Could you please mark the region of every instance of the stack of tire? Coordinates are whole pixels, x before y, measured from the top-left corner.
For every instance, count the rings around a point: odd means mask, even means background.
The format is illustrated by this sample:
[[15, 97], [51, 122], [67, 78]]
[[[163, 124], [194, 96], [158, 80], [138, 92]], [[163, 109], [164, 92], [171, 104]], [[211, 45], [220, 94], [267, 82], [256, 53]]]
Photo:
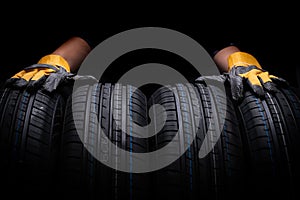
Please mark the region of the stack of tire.
[[[73, 90], [71, 95], [65, 96], [59, 90], [50, 94], [42, 90], [32, 91], [25, 89], [2, 88], [0, 92], [0, 120], [1, 190], [11, 198], [18, 197], [45, 198], [108, 199], [257, 199], [281, 197], [287, 199], [295, 198], [298, 191], [297, 182], [299, 177], [300, 121], [300, 99], [289, 86], [277, 86], [277, 93], [266, 92], [264, 99], [256, 96], [250, 89], [246, 89], [243, 100], [236, 102], [231, 99], [229, 85], [225, 86], [227, 95], [218, 92], [218, 88], [209, 87], [204, 83], [188, 83], [157, 87], [150, 95], [140, 89], [133, 90], [133, 86], [116, 83], [96, 83], [94, 84], [85, 84]], [[151, 152], [163, 147], [173, 140], [178, 146], [179, 151], [169, 152], [178, 155], [178, 159], [162, 169], [144, 173], [124, 172], [108, 167], [92, 155], [109, 150], [108, 139], [118, 147], [130, 152]], [[158, 112], [155, 118], [149, 120], [149, 108], [156, 103], [163, 106], [167, 115], [162, 129], [156, 134], [148, 138], [138, 138], [119, 128], [124, 127], [128, 131], [132, 122], [144, 127], [151, 121], [158, 126], [161, 121]], [[208, 133], [220, 128], [221, 133], [215, 144], [205, 157], [199, 158], [199, 152]], [[120, 158], [122, 155], [107, 155], [106, 159], [123, 159], [128, 163], [132, 158]], [[101, 130], [106, 134], [107, 138], [100, 135]], [[226, 105], [221, 109], [215, 109], [219, 105]], [[183, 148], [187, 143], [188, 149]]]

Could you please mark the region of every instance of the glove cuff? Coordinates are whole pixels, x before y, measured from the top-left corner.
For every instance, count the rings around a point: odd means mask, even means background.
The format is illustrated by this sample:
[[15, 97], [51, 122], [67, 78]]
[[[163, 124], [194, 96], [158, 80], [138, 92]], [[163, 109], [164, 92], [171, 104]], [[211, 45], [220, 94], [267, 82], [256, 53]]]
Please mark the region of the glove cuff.
[[227, 62], [228, 60], [228, 71], [230, 71], [233, 67], [238, 66], [242, 66], [246, 67], [251, 66], [255, 66], [260, 69], [262, 69], [262, 68], [258, 62], [255, 57], [254, 57], [250, 54], [243, 52], [236, 52], [234, 53], [233, 53], [229, 56]]
[[59, 55], [58, 55], [51, 54], [47, 55], [41, 58], [38, 62], [38, 64], [47, 64], [55, 66], [63, 67], [67, 72], [70, 72], [70, 67], [68, 63], [63, 57]]

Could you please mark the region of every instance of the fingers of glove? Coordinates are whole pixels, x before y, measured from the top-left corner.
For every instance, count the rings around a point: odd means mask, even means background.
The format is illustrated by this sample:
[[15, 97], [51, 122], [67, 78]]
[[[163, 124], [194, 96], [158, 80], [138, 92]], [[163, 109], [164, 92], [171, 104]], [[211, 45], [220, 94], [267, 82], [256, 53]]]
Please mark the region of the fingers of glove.
[[275, 83], [278, 85], [286, 86], [290, 86], [289, 85], [288, 81], [282, 78], [272, 75], [270, 75], [270, 79]]
[[56, 71], [52, 69], [42, 69], [41, 71], [41, 69], [33, 76], [28, 85], [28, 89], [33, 90], [39, 88], [43, 86], [50, 76], [50, 75], [57, 74], [55, 73]]
[[43, 88], [46, 90], [50, 92], [51, 92], [56, 89], [61, 82], [64, 77], [62, 74], [58, 73], [53, 73], [51, 74], [50, 74], [45, 82], [44, 81]]
[[[5, 81], [5, 86], [13, 86], [11, 85], [15, 84], [15, 82], [19, 79], [17, 78], [10, 78]], [[24, 81], [26, 82], [25, 79]]]
[[56, 72], [52, 69], [41, 69], [36, 73], [35, 73], [33, 77], [32, 76], [31, 80], [34, 81], [38, 80], [46, 75], [49, 75], [51, 73]]
[[269, 78], [272, 79], [281, 79], [278, 77], [273, 75], [269, 75]]
[[272, 80], [271, 81], [270, 76], [268, 72], [266, 71], [264, 72], [258, 73], [257, 75], [260, 79], [260, 80], [262, 83], [271, 82]]
[[17, 73], [13, 76], [12, 75], [13, 80], [15, 77], [17, 79], [18, 78], [22, 78], [26, 72], [26, 70], [23, 70]]
[[243, 78], [239, 76], [233, 76], [231, 77], [230, 78], [230, 84], [232, 97], [234, 100], [238, 100], [242, 98], [243, 96], [243, 89], [244, 91], [243, 84]]
[[8, 79], [5, 83], [5, 86], [11, 87], [22, 88], [28, 85], [29, 82], [22, 78], [12, 78]]
[[45, 75], [43, 76], [37, 80], [30, 80], [27, 86], [28, 89], [30, 90], [34, 90], [41, 87], [47, 78], [47, 76]]
[[[261, 97], [263, 97], [265, 94], [263, 87], [260, 82], [258, 77], [255, 78], [258, 80], [259, 84], [253, 84], [254, 83], [249, 80], [249, 79], [247, 80], [248, 84], [254, 93]], [[256, 81], [254, 82], [256, 83]]]
[[18, 88], [22, 88], [26, 86], [29, 82], [30, 79], [37, 73], [37, 69], [33, 69], [35, 70], [26, 71], [28, 70], [23, 70], [17, 73], [5, 82], [6, 86], [13, 86]]
[[20, 76], [19, 78], [21, 78], [27, 81], [31, 80], [31, 78], [35, 76], [35, 75], [38, 71], [38, 69], [34, 69], [32, 70], [28, 70], [30, 71], [24, 70], [23, 70], [19, 73], [21, 74], [16, 74], [14, 77], [13, 75], [13, 79], [15, 76], [17, 76], [15, 77]]
[[66, 81], [68, 77], [71, 77], [75, 75], [70, 73], [62, 69], [61, 69], [55, 73], [51, 73], [48, 77], [43, 86], [44, 89], [50, 92], [57, 89], [57, 88], [62, 82]]
[[[242, 77], [246, 78], [248, 84], [254, 93], [255, 93], [261, 97], [263, 97], [265, 93], [263, 87], [261, 78], [258, 76], [263, 73], [265, 73], [261, 71], [263, 70], [258, 69], [254, 69], [244, 74], [241, 74]], [[268, 80], [270, 79], [266, 79], [264, 80]], [[263, 77], [265, 77], [264, 75]]]
[[269, 81], [264, 83], [263, 82], [263, 87], [269, 92], [277, 92], [278, 91], [276, 87], [276, 84], [271, 81]]
[[254, 85], [262, 87], [260, 80], [259, 81], [258, 76], [261, 72], [262, 74], [262, 71], [258, 69], [252, 69], [252, 70], [246, 73], [242, 74], [240, 74], [240, 76], [245, 78], [247, 79], [249, 84], [252, 85]]
[[270, 76], [268, 72], [266, 71], [264, 72], [262, 72], [258, 74], [258, 77], [261, 83], [266, 90], [270, 92], [271, 91], [276, 91], [276, 87], [275, 85], [270, 78]]

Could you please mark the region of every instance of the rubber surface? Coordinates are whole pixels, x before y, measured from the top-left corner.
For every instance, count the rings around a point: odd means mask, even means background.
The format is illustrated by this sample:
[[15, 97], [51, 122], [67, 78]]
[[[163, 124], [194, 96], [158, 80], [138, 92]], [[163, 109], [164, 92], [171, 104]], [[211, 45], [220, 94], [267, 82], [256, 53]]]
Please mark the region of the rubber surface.
[[3, 193], [7, 191], [11, 198], [20, 196], [25, 197], [40, 197], [40, 194], [45, 193], [50, 194], [56, 190], [55, 185], [58, 179], [58, 167], [60, 148], [60, 137], [61, 137], [64, 101], [60, 94], [54, 93], [50, 94], [39, 90], [35, 92], [29, 92], [26, 90], [3, 88], [0, 92], [0, 139], [1, 171], [1, 180], [3, 187]]
[[[144, 199], [148, 197], [148, 178], [147, 174], [139, 174], [120, 172], [105, 165], [106, 162], [110, 162], [110, 159], [116, 159], [120, 162], [130, 162], [132, 158], [119, 155], [112, 155], [111, 147], [106, 139], [110, 140], [118, 147], [130, 152], [144, 152], [148, 151], [148, 142], [140, 138], [134, 138], [130, 132], [130, 124], [133, 122], [142, 126], [147, 125], [147, 119], [146, 100], [143, 94], [139, 90], [135, 90], [130, 86], [104, 84], [85, 85], [76, 89], [67, 103], [64, 125], [64, 132], [62, 140], [62, 145], [61, 186], [65, 195], [69, 198], [108, 199]], [[94, 157], [97, 153], [101, 156], [99, 161]], [[105, 132], [106, 138], [101, 136], [100, 131]], [[122, 131], [121, 127], [125, 128]]]
[[[278, 91], [274, 93], [267, 92], [264, 98], [257, 97], [250, 90], [246, 90], [244, 99], [240, 102], [232, 101], [228, 87], [224, 94], [220, 88], [199, 83], [195, 84], [178, 84], [160, 88], [150, 95], [129, 85], [102, 83], [96, 84], [82, 84], [67, 100], [59, 93], [47, 93], [41, 90], [34, 92], [25, 90], [4, 88], [0, 90], [0, 135], [1, 179], [3, 194], [7, 194], [12, 198], [26, 197], [37, 198], [45, 197], [55, 198], [60, 197], [78, 199], [204, 199], [260, 199], [281, 197], [287, 199], [297, 199], [299, 168], [300, 99], [290, 87], [277, 86]], [[163, 148], [171, 142], [177, 147], [171, 152], [166, 152], [161, 156], [167, 158], [174, 155], [179, 158], [169, 165], [157, 171], [137, 174], [118, 171], [118, 163], [125, 162], [132, 166], [133, 155], [112, 154], [112, 149], [117, 147], [130, 152], [145, 153]], [[138, 131], [132, 127], [133, 123], [142, 127], [154, 122], [157, 133], [149, 138], [137, 138]], [[154, 118], [150, 118], [149, 109], [156, 104], [163, 106], [166, 112], [166, 122], [163, 121], [163, 113], [154, 109]], [[113, 169], [104, 164], [113, 160], [117, 161]], [[208, 153], [203, 157], [199, 157], [199, 152], [203, 147]], [[220, 129], [220, 135], [214, 133]], [[109, 140], [116, 146], [112, 146], [108, 141]], [[101, 135], [101, 130], [105, 135]]]
[[246, 151], [245, 157], [247, 161], [247, 182], [248, 186], [251, 190], [248, 195], [252, 197], [273, 198], [279, 198], [294, 199], [297, 192], [298, 192], [297, 183], [299, 176], [299, 140], [300, 126], [299, 114], [300, 102], [298, 98], [291, 89], [278, 86], [276, 94], [267, 92], [264, 98], [259, 98], [250, 91], [245, 92], [245, 97], [242, 102], [237, 103], [237, 112], [240, 119], [240, 123], [243, 134], [243, 141]]
[[[242, 146], [239, 129], [235, 129], [238, 125], [233, 106], [230, 100], [216, 87], [211, 88], [201, 84], [194, 86], [191, 84], [178, 84], [167, 88], [163, 87], [154, 93], [152, 97], [152, 104], [158, 103], [164, 106], [167, 112], [167, 120], [163, 129], [157, 134], [154, 146], [161, 148], [172, 140], [176, 142], [181, 151], [185, 145], [189, 146], [183, 155], [180, 151], [168, 153], [172, 154], [177, 154], [179, 158], [172, 164], [154, 173], [153, 184], [155, 186], [153, 199], [217, 199], [240, 198], [243, 191], [243, 165]], [[204, 158], [199, 158], [198, 154], [206, 136], [211, 138], [208, 139], [214, 146]], [[221, 131], [218, 139], [215, 133], [217, 128]], [[216, 114], [223, 111], [223, 115]]]

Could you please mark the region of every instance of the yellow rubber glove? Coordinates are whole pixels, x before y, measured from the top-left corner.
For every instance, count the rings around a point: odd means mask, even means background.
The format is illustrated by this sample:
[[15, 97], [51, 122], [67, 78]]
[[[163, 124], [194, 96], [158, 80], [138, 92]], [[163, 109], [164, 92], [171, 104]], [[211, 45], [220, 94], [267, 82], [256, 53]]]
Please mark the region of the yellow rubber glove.
[[30, 89], [36, 89], [42, 87], [46, 90], [50, 92], [56, 89], [58, 85], [69, 77], [75, 76], [70, 73], [70, 67], [66, 60], [62, 57], [58, 55], [49, 54], [41, 58], [37, 63], [25, 68], [21, 71], [17, 73], [5, 82], [8, 86], [12, 86], [18, 88], [22, 88], [27, 87]]
[[265, 90], [270, 91], [276, 91], [276, 87], [274, 82], [280, 82], [286, 84], [288, 83], [284, 79], [277, 77], [273, 75], [270, 75], [268, 71], [262, 69], [262, 68], [256, 59], [251, 55], [247, 53], [243, 52], [235, 52], [228, 57], [228, 67], [229, 65], [228, 74], [228, 78], [231, 86], [231, 90], [233, 99], [237, 100], [243, 97], [244, 87], [246, 83], [251, 89], [254, 93], [260, 96], [265, 96]]

